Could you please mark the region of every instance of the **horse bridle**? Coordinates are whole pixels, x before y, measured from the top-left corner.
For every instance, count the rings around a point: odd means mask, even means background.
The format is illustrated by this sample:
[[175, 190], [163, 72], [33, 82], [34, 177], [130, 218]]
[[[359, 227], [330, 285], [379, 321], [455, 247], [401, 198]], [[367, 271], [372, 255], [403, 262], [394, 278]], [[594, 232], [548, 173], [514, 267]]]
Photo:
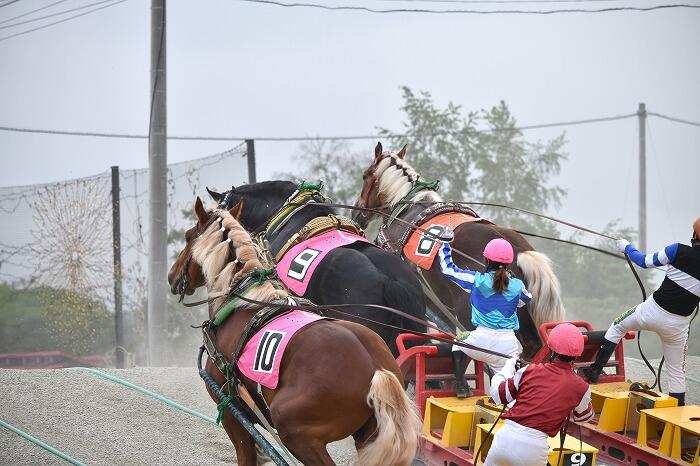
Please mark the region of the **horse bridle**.
[[[190, 283], [188, 270], [192, 259], [192, 251], [190, 247], [190, 250], [178, 277], [178, 286], [177, 291], [179, 295], [178, 303], [182, 303], [186, 294], [188, 287]], [[188, 243], [196, 241], [213, 223], [218, 221], [223, 222], [223, 217], [219, 214], [223, 209], [218, 208], [210, 212], [208, 212], [210, 219], [201, 229]], [[234, 262], [237, 264], [236, 268], [237, 270], [246, 263], [236, 258]], [[226, 238], [228, 230], [222, 226], [220, 230]], [[211, 215], [216, 213], [216, 216]]]

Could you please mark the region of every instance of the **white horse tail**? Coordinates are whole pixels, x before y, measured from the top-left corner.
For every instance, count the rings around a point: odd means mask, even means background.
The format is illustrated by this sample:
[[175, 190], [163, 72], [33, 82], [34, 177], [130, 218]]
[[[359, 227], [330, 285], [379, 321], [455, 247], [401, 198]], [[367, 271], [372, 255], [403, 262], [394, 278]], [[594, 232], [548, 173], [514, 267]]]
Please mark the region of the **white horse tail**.
[[519, 253], [517, 257], [517, 265], [522, 270], [528, 289], [532, 293], [533, 298], [530, 304], [530, 313], [538, 330], [542, 323], [563, 321], [565, 317], [565, 310], [561, 298], [560, 283], [553, 271], [551, 260], [544, 254], [534, 251], [525, 251]]
[[367, 397], [368, 404], [373, 408], [377, 426], [376, 437], [358, 452], [357, 466], [409, 466], [415, 457], [421, 428], [421, 422], [412, 403], [406, 394], [400, 382], [394, 374], [384, 369], [375, 370]]

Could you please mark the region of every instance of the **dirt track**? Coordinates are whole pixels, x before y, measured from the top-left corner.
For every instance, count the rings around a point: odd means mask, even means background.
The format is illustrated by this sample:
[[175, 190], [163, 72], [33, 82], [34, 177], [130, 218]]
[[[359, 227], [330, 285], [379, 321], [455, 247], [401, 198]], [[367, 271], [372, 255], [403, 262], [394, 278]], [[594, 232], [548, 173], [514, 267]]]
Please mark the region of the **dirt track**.
[[[21, 371], [0, 369], [0, 385], [2, 389], [2, 402], [0, 406], [0, 419], [19, 428], [87, 465], [215, 465], [234, 464], [234, 450], [223, 430], [203, 420], [172, 408], [159, 401], [100, 377], [74, 369]], [[106, 370], [112, 374], [160, 394], [212, 418], [216, 417], [216, 410], [194, 368], [137, 368], [125, 370]], [[0, 429], [0, 465], [68, 464], [8, 430]], [[331, 445], [329, 451], [339, 465], [351, 464], [355, 456], [354, 447], [350, 439]], [[627, 361], [627, 375], [634, 380], [649, 380], [649, 373], [643, 365], [633, 361]], [[688, 381], [688, 403], [700, 404], [700, 384]], [[688, 375], [700, 380], [700, 357], [695, 356], [688, 359]]]

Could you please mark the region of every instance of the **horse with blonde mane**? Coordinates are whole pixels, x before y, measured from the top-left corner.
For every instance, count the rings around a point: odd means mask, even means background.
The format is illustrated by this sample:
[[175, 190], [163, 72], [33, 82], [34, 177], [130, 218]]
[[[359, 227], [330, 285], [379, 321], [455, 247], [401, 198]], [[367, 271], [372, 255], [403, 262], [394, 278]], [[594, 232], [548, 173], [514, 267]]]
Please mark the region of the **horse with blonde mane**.
[[[258, 408], [277, 432], [283, 443], [300, 462], [307, 465], [334, 465], [326, 449], [326, 444], [353, 435], [358, 451], [358, 465], [410, 465], [416, 451], [421, 422], [404, 390], [402, 375], [388, 347], [377, 334], [357, 323], [320, 318], [302, 327], [286, 341], [286, 348], [279, 358], [279, 381], [274, 389], [259, 385], [244, 374], [239, 350], [249, 339], [257, 338], [257, 329], [246, 333], [250, 320], [261, 316], [261, 308], [237, 296], [269, 304], [264, 309], [273, 311], [277, 303], [296, 303], [262, 265], [258, 250], [237, 219], [242, 209], [242, 202], [230, 210], [206, 210], [198, 197], [195, 203], [197, 224], [185, 233], [186, 245], [171, 268], [168, 278], [173, 293], [191, 295], [197, 287], [206, 285], [209, 295], [209, 320], [204, 325], [213, 335], [210, 341], [217, 347], [218, 363], [210, 353], [205, 369], [220, 386], [227, 387], [235, 405], [245, 412], [250, 412], [238, 395], [244, 391], [251, 395]], [[258, 460], [253, 437], [225, 410], [222, 423], [235, 448], [238, 464], [242, 466], [255, 466]], [[221, 357], [226, 359], [226, 371], [221, 370]], [[225, 317], [220, 313], [226, 309], [233, 311]], [[208, 389], [213, 400], [218, 403], [217, 396]]]
[[[426, 182], [404, 158], [406, 154], [406, 145], [398, 152], [384, 151], [379, 142], [375, 149], [375, 158], [363, 175], [363, 188], [355, 206], [366, 209], [375, 209], [382, 214], [375, 214], [357, 210], [352, 218], [364, 228], [368, 237], [377, 241], [378, 234], [383, 246], [395, 253], [403, 256], [406, 241], [417, 225], [414, 220], [429, 221], [436, 206], [444, 206], [444, 211], [455, 210], [461, 215], [470, 209], [444, 201], [436, 191], [437, 183]], [[454, 260], [459, 267], [477, 270], [484, 267], [482, 253], [486, 244], [494, 238], [503, 238], [512, 244], [517, 258], [510, 271], [523, 280], [534, 297], [529, 305], [518, 309], [520, 328], [516, 334], [523, 348], [523, 356], [530, 359], [542, 346], [538, 331], [542, 323], [564, 320], [565, 313], [561, 298], [559, 282], [552, 269], [550, 258], [538, 252], [518, 233], [513, 230], [480, 219], [474, 214], [470, 220], [456, 226], [454, 230], [453, 249], [462, 252], [467, 258], [455, 253]], [[431, 308], [439, 308], [457, 315], [458, 319], [468, 330], [472, 330], [470, 296], [452, 284], [440, 273], [438, 261], [434, 261], [426, 271], [414, 266], [420, 277]], [[421, 248], [426, 242], [431, 248], [435, 242], [433, 234], [433, 240], [424, 236], [421, 240]]]

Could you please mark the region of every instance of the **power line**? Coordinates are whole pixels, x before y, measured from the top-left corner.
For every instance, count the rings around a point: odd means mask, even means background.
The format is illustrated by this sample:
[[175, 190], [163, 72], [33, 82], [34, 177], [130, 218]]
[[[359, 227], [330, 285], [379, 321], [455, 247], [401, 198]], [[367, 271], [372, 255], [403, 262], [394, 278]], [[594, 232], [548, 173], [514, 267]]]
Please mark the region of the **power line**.
[[241, 2], [257, 3], [290, 8], [302, 7], [300, 8], [312, 8], [333, 11], [359, 11], [377, 14], [408, 13], [439, 14], [469, 14], [480, 15], [503, 14], [546, 15], [565, 13], [602, 13], [622, 11], [635, 11], [644, 12], [665, 9], [685, 8], [700, 9], [700, 5], [682, 4], [666, 4], [647, 7], [635, 7], [631, 6], [611, 7], [596, 9], [575, 9], [571, 8], [567, 9], [547, 10], [471, 10], [459, 9], [437, 10], [424, 8], [408, 9], [404, 8], [388, 9], [378, 9], [362, 6], [349, 6], [345, 5], [337, 6], [333, 6], [311, 3], [285, 3], [273, 0], [237, 0]]
[[94, 6], [110, 2], [111, 0], [102, 0], [100, 1], [70, 9], [57, 12], [43, 16], [38, 17], [3, 26], [0, 27], [0, 29], [4, 29], [18, 26], [34, 22], [53, 17], [58, 16], [72, 12], [85, 9]]
[[669, 116], [653, 112], [647, 112], [648, 115], [659, 117], [659, 118], [675, 122], [693, 126], [700, 127], [700, 123]]
[[47, 5], [43, 7], [38, 8], [17, 16], [1, 21], [0, 20], [0, 24], [3, 24], [32, 14], [42, 10], [47, 9], [58, 4], [68, 1], [69, 0], [59, 0], [55, 2]]
[[76, 18], [81, 17], [100, 10], [101, 10], [124, 2], [128, 0], [119, 0], [112, 3], [95, 8], [82, 13], [78, 14], [50, 23], [31, 29], [19, 32], [8, 36], [0, 37], [0, 42], [22, 35], [50, 27]]
[[379, 1], [394, 2], [398, 2], [435, 3], [445, 3], [468, 4], [536, 4], [540, 3], [544, 4], [549, 3], [582, 3], [605, 2], [612, 2], [623, 1], [621, 0], [381, 0]]
[[[406, 134], [390, 134], [388, 135], [367, 135], [345, 136], [323, 136], [261, 137], [252, 138], [248, 137], [206, 136], [168, 136], [169, 140], [201, 141], [239, 141], [247, 139], [254, 139], [258, 141], [303, 141], [326, 140], [360, 140], [375, 139], [388, 136], [395, 137], [406, 137]], [[148, 135], [117, 133], [85, 132], [27, 128], [0, 126], [0, 131], [76, 136], [131, 139], [148, 139]], [[597, 123], [621, 120], [636, 117], [637, 113], [589, 119], [512, 127], [501, 129], [484, 129], [477, 132], [486, 133], [501, 131], [526, 130]], [[423, 134], [429, 136], [452, 134], [449, 131], [448, 132]]]
[[18, 2], [20, 0], [11, 0], [1, 5], [0, 4], [0, 8], [5, 7]]

